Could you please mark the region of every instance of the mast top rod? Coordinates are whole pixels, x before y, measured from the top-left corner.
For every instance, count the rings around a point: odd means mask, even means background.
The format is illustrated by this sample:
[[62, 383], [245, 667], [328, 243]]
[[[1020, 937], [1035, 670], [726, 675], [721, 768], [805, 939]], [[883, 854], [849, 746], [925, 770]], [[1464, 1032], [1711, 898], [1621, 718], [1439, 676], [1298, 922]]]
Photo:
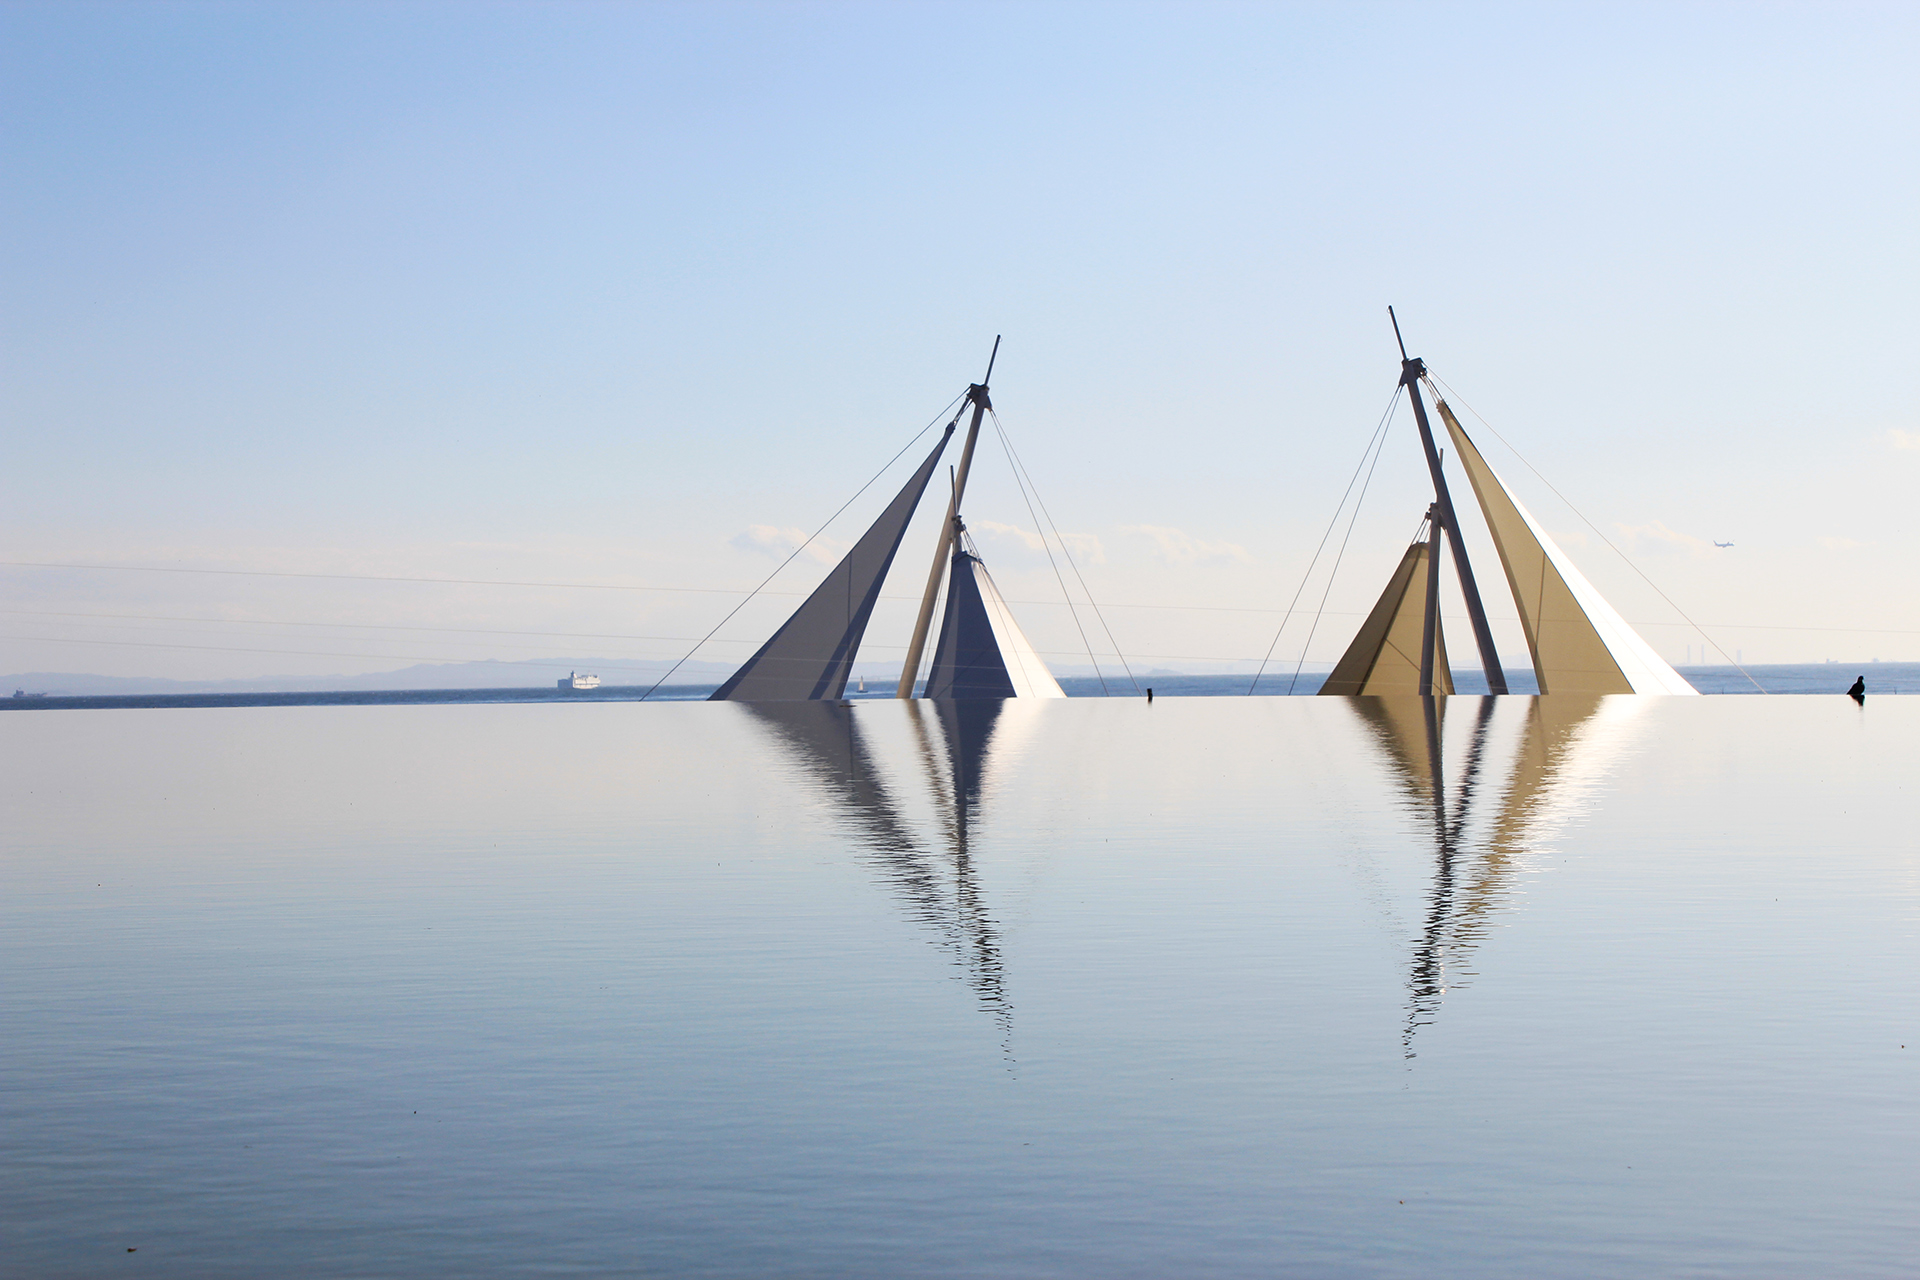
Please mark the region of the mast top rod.
[[1397, 317], [1394, 312], [1394, 308], [1390, 305], [1388, 309], [1391, 322], [1393, 326], [1397, 342], [1401, 351], [1403, 363], [1409, 359], [1397, 321]]
[[991, 375], [994, 363], [997, 358], [997, 352], [1001, 339], [1001, 335], [996, 335], [986, 372], [981, 382], [982, 387], [990, 385]]

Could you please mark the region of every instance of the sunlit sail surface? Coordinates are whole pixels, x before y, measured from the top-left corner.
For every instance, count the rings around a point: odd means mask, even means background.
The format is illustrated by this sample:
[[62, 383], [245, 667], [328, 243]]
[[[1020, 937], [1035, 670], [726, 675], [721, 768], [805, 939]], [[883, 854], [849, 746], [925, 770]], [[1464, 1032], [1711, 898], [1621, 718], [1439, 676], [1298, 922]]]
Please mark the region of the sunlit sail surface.
[[1542, 693], [1640, 693], [1692, 696], [1698, 692], [1653, 650], [1595, 589], [1517, 500], [1474, 445], [1444, 400], [1435, 402], [1478, 499], [1499, 554], [1520, 615]]

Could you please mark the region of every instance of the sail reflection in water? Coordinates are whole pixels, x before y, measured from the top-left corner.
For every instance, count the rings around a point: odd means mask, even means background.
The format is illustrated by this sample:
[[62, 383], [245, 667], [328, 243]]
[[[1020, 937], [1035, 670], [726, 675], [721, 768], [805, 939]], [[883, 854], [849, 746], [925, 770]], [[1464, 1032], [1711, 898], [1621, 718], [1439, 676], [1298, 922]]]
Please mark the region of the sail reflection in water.
[[1561, 694], [1529, 697], [1355, 697], [1348, 699], [1400, 786], [1405, 806], [1430, 833], [1435, 855], [1434, 871], [1410, 965], [1408, 1014], [1402, 1042], [1410, 1058], [1417, 1029], [1434, 1021], [1449, 985], [1463, 986], [1469, 958], [1482, 942], [1494, 916], [1513, 897], [1515, 875], [1527, 869], [1631, 745], [1632, 730], [1647, 704], [1634, 696]]
[[916, 762], [936, 817], [931, 839], [904, 815], [906, 785], [890, 784], [862, 730], [853, 705], [837, 701], [749, 703], [744, 708], [775, 740], [827, 800], [837, 820], [866, 852], [911, 919], [934, 930], [961, 968], [979, 1003], [1010, 1037], [1012, 1006], [1007, 996], [997, 928], [985, 905], [969, 844], [969, 832], [980, 808], [991, 754], [1007, 703], [997, 698], [935, 701], [915, 700], [903, 703], [914, 738]]
[[[1349, 697], [1346, 701], [1384, 762], [1403, 807], [1435, 855], [1431, 882], [1422, 894], [1409, 968], [1403, 1050], [1411, 1058], [1418, 1028], [1433, 1023], [1448, 991], [1472, 977], [1471, 960], [1500, 912], [1511, 909], [1520, 873], [1538, 869], [1538, 857], [1620, 758], [1646, 702], [1633, 696], [1567, 694], [1527, 697]], [[914, 921], [935, 931], [984, 1008], [1010, 1037], [1012, 1010], [998, 928], [988, 909], [970, 842], [991, 791], [991, 776], [1017, 749], [1017, 727], [1043, 704], [996, 698], [901, 702], [909, 737], [906, 753], [875, 751], [852, 703], [829, 701], [745, 704], [745, 710], [826, 800], [838, 825], [855, 839]]]

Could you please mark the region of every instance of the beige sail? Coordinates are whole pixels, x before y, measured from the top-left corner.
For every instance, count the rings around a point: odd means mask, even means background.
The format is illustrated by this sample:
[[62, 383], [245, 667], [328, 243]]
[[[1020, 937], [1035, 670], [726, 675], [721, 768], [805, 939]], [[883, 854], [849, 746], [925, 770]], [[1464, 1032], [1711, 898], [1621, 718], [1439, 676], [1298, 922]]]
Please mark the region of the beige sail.
[[[1416, 695], [1420, 693], [1421, 655], [1424, 633], [1426, 571], [1429, 561], [1429, 544], [1423, 540], [1411, 545], [1363, 625], [1318, 692], [1328, 695]], [[1452, 694], [1453, 690], [1443, 637], [1436, 628], [1433, 694]]]
[[1516, 601], [1541, 693], [1640, 693], [1694, 695], [1698, 693], [1619, 616], [1509, 492], [1469, 438], [1447, 404], [1436, 396], [1436, 404], [1481, 506]]

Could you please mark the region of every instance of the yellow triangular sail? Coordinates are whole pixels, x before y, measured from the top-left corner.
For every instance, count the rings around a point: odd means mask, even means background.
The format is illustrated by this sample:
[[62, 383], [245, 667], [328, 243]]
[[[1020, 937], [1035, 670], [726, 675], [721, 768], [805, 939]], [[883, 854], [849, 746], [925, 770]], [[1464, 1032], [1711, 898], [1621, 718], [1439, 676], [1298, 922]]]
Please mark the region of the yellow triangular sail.
[[1608, 604], [1513, 497], [1471, 441], [1446, 403], [1436, 397], [1436, 405], [1474, 490], [1505, 569], [1528, 644], [1541, 693], [1642, 693], [1694, 695], [1698, 692], [1653, 650]]
[[[1329, 695], [1415, 695], [1420, 694], [1421, 654], [1424, 636], [1426, 570], [1429, 563], [1429, 544], [1424, 540], [1412, 544], [1359, 631], [1318, 692]], [[1454, 692], [1443, 639], [1436, 626], [1433, 693], [1444, 695]]]

